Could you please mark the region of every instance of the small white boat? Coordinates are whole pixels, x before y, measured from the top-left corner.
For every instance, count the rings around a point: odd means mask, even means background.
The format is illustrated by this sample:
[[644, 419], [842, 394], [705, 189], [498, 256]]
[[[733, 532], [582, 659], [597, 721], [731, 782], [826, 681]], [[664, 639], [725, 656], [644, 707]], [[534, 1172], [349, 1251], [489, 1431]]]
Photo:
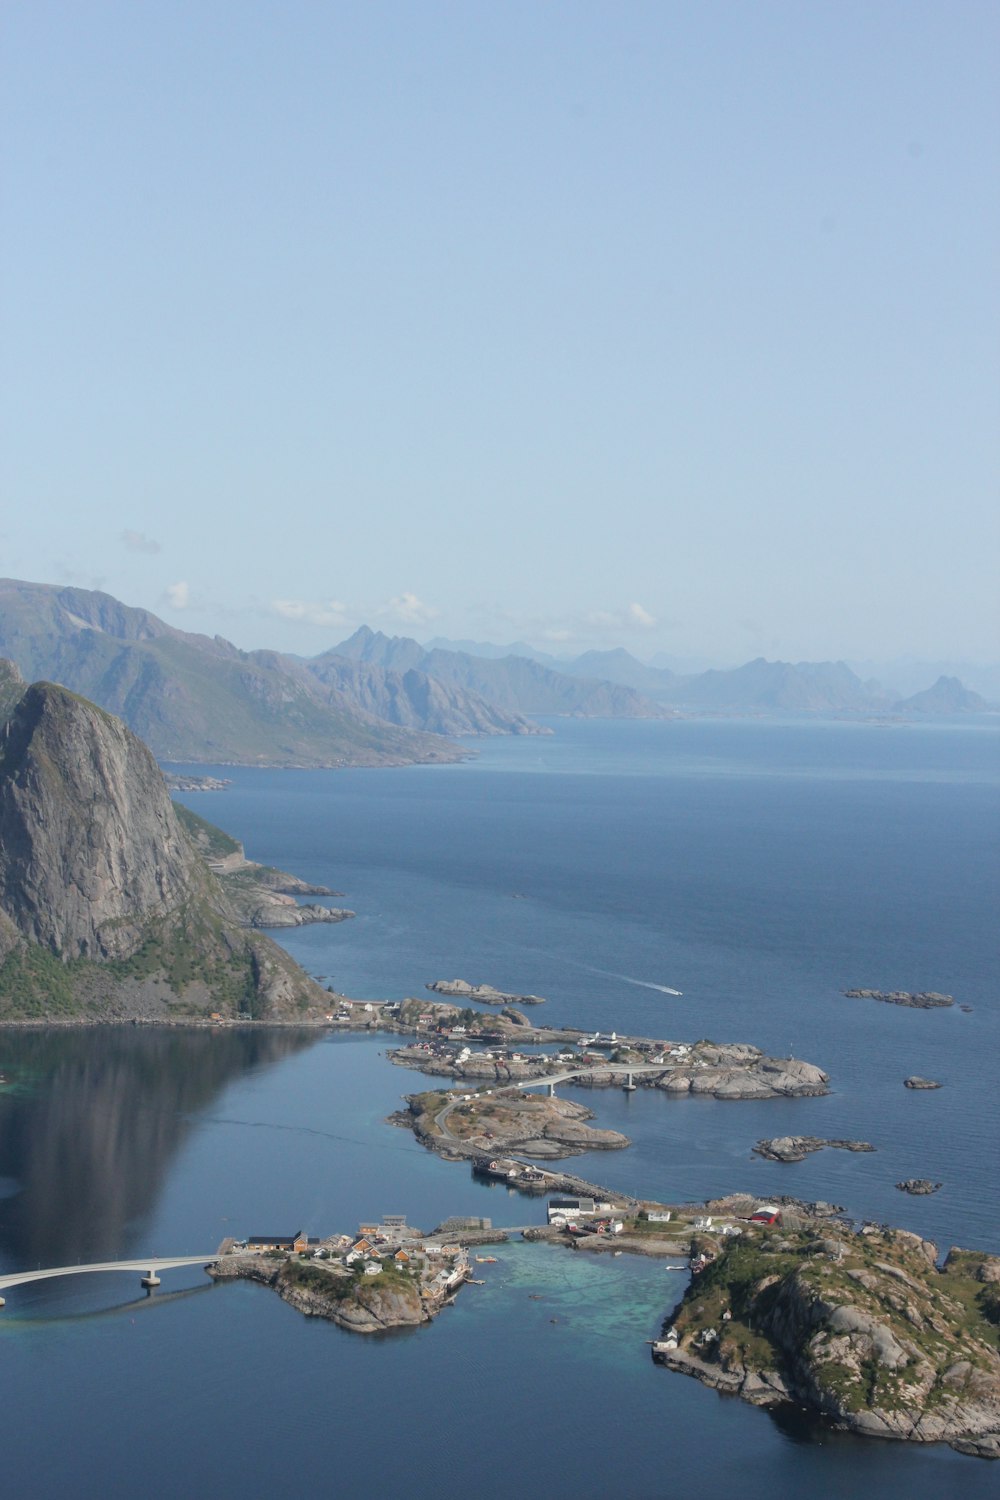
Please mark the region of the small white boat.
[[682, 996], [683, 992], [673, 988], [662, 986], [662, 992], [669, 995], [678, 997]]

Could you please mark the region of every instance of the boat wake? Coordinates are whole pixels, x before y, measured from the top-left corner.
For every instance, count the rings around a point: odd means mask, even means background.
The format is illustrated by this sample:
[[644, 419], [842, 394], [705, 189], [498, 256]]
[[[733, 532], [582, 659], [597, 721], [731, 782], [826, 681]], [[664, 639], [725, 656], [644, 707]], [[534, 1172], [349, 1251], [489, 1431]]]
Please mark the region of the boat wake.
[[614, 978], [634, 986], [648, 989], [672, 996], [681, 996], [683, 992], [677, 989], [647, 981], [640, 980], [635, 977], [609, 971], [594, 969], [593, 972], [604, 974], [608, 977]]
[[675, 997], [681, 997], [683, 992], [678, 989], [640, 979], [614, 971], [608, 971], [582, 961], [569, 958], [564, 954], [555, 954], [540, 948], [534, 948], [529, 945], [522, 945], [521, 951], [535, 952], [565, 965], [604, 977], [618, 980], [625, 983]]

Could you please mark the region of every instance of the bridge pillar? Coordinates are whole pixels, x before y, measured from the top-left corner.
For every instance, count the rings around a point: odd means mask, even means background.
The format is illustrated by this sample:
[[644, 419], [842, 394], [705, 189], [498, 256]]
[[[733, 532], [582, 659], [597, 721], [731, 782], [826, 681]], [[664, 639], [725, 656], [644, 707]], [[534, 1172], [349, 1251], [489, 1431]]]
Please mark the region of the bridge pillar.
[[0, 1297], [0, 1308], [1, 1308], [6, 1305], [5, 1304], [5, 1300], [1, 1295]]
[[156, 1274], [154, 1270], [150, 1270], [149, 1274], [141, 1279], [141, 1285], [148, 1290], [153, 1290], [161, 1284], [160, 1279]]
[[549, 1082], [547, 1086], [548, 1095], [550, 1098], [555, 1096], [555, 1083]]

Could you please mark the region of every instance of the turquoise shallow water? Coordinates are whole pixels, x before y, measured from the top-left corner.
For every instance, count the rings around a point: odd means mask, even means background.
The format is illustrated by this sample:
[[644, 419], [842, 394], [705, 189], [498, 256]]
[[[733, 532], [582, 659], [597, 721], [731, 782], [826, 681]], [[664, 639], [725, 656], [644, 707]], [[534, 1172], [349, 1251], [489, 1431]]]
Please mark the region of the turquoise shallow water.
[[[545, 993], [551, 1019], [677, 1036], [748, 1040], [810, 1058], [830, 1070], [834, 1092], [827, 1099], [733, 1104], [606, 1091], [576, 1095], [635, 1141], [630, 1151], [576, 1159], [576, 1168], [615, 1185], [687, 1198], [738, 1187], [825, 1197], [938, 1238], [998, 1249], [995, 956], [997, 736], [981, 729], [880, 730], [869, 726], [562, 724], [553, 740], [488, 743], [477, 765], [397, 772], [232, 774], [230, 791], [187, 800], [246, 840], [249, 853], [345, 891], [358, 921], [291, 935], [295, 956], [354, 995], [400, 995], [452, 975]], [[790, 1412], [773, 1418], [651, 1366], [647, 1343], [684, 1284], [658, 1262], [521, 1246], [498, 1249], [499, 1262], [429, 1329], [366, 1341], [302, 1318], [259, 1287], [203, 1287], [201, 1273], [174, 1272], [164, 1286], [189, 1290], [145, 1300], [131, 1277], [35, 1285], [12, 1294], [0, 1322], [6, 1475], [41, 1495], [264, 1496], [288, 1485], [378, 1487], [422, 1498], [450, 1490], [642, 1497], [722, 1485], [752, 1495], [984, 1495], [995, 1490], [995, 1470], [944, 1450], [914, 1449], [833, 1435]], [[0, 1264], [10, 1267], [126, 1254], [208, 1252], [226, 1232], [324, 1231], [392, 1210], [426, 1225], [452, 1213], [488, 1214], [499, 1224], [540, 1217], [543, 1209], [429, 1155], [383, 1119], [421, 1078], [386, 1064], [383, 1041], [126, 1030], [0, 1036], [0, 1066], [18, 1085], [0, 1094]], [[787, 1168], [750, 1157], [757, 1136], [789, 1132], [865, 1136], [879, 1148], [866, 1157], [828, 1152]], [[974, 1010], [923, 1013], [843, 1000], [838, 991], [855, 983], [950, 990]], [[933, 1199], [908, 1199], [892, 1186], [906, 1175], [938, 1176], [946, 1185]], [[900, 1086], [909, 1071], [943, 1078], [940, 1092], [914, 1095]], [[646, 984], [683, 989], [671, 999]]]

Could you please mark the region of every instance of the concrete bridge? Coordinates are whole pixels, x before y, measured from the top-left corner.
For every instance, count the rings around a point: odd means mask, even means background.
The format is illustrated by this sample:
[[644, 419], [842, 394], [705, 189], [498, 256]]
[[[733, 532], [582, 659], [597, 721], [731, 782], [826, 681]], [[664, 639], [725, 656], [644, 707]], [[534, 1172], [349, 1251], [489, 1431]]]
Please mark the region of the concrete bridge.
[[597, 1063], [570, 1070], [554, 1075], [547, 1075], [510, 1084], [509, 1088], [526, 1090], [535, 1087], [546, 1086], [550, 1096], [554, 1095], [556, 1085], [580, 1078], [600, 1074], [611, 1074], [624, 1075], [625, 1079], [623, 1087], [628, 1090], [635, 1088], [634, 1075], [661, 1074], [668, 1070], [667, 1064], [629, 1064]]
[[[0, 1293], [12, 1287], [36, 1281], [99, 1272], [142, 1272], [141, 1285], [150, 1290], [160, 1285], [159, 1271], [190, 1265], [208, 1266], [218, 1259], [217, 1255], [210, 1255], [163, 1258], [158, 1257], [100, 1263], [80, 1264], [0, 1275]], [[0, 1294], [0, 1307], [5, 1304], [5, 1298]]]

